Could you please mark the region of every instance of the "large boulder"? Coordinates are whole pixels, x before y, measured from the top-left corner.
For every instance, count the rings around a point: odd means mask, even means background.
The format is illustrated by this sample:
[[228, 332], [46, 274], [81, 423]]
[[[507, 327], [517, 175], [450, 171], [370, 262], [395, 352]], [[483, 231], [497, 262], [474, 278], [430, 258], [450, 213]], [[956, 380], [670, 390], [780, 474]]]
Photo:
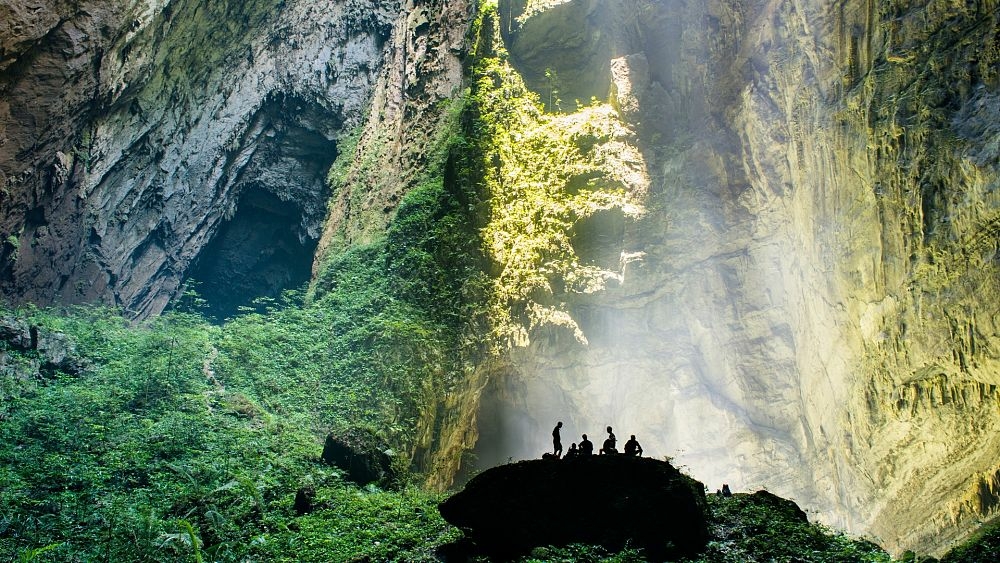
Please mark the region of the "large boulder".
[[539, 546], [578, 543], [601, 545], [613, 550], [629, 545], [644, 548], [651, 558], [660, 560], [696, 554], [703, 549], [709, 537], [704, 486], [663, 461], [614, 455], [566, 460], [532, 460], [501, 466], [485, 471], [470, 481], [463, 490], [442, 503], [438, 509], [447, 521], [463, 530], [476, 551], [501, 560], [517, 556]]
[[28, 371], [48, 378], [58, 372], [77, 376], [87, 368], [87, 362], [77, 355], [75, 345], [71, 338], [65, 334], [43, 328], [13, 317], [0, 317], [0, 367], [7, 364], [7, 356], [2, 351], [9, 350], [30, 355], [29, 367]]
[[347, 478], [361, 486], [374, 482], [383, 487], [391, 487], [397, 483], [397, 475], [392, 466], [391, 449], [372, 432], [360, 429], [352, 429], [342, 433], [330, 433], [326, 439], [322, 455], [323, 461], [345, 471]]

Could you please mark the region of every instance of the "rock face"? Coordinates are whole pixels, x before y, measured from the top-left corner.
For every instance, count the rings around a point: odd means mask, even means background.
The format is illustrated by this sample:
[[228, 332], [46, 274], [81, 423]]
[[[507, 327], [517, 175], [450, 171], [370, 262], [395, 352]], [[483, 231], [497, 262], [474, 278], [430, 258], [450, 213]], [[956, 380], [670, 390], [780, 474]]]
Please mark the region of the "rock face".
[[[78, 375], [86, 369], [86, 364], [76, 353], [75, 345], [65, 334], [30, 325], [16, 319], [0, 317], [0, 376], [9, 376], [25, 378], [38, 376], [48, 377], [58, 372], [71, 375]], [[8, 351], [20, 352], [20, 361], [12, 360]]]
[[479, 550], [501, 560], [529, 551], [532, 547], [576, 543], [599, 544], [615, 551], [629, 545], [644, 548], [654, 561], [696, 554], [704, 547], [708, 539], [707, 509], [702, 484], [682, 474], [666, 462], [650, 459], [611, 455], [577, 459], [524, 461], [487, 470], [474, 478], [459, 492], [440, 504], [440, 512], [447, 521], [462, 529]]
[[[218, 295], [247, 300], [307, 281], [327, 207], [326, 171], [337, 154], [337, 138], [362, 121], [400, 5], [394, 2], [264, 0], [203, 3], [186, 0], [142, 0], [123, 3], [51, 1], [24, 6], [7, 0], [0, 7], [5, 28], [0, 37], [0, 230], [6, 239], [0, 257], [0, 289], [11, 299], [40, 303], [105, 301], [141, 317], [161, 312], [196, 264], [202, 280], [229, 279], [234, 286], [202, 288], [211, 302]], [[268, 238], [247, 236], [265, 226]]]
[[[624, 226], [579, 225], [607, 247], [593, 255], [621, 257], [619, 265], [584, 259], [580, 264], [608, 270], [607, 285], [573, 292], [563, 276], [532, 297], [537, 305], [559, 313], [526, 327], [527, 339], [511, 350], [508, 367], [483, 390], [478, 454], [486, 466], [519, 451], [521, 457], [537, 457], [555, 420], [565, 420], [567, 434], [591, 433], [608, 424], [637, 436], [652, 455], [671, 455], [716, 486], [726, 481], [743, 490], [764, 486], [819, 512], [825, 522], [871, 536], [891, 550], [937, 551], [997, 509], [1000, 397], [997, 393], [998, 356], [996, 243], [998, 138], [1000, 13], [995, 2], [906, 1], [902, 2], [607, 2], [576, 0], [565, 2], [501, 2], [499, 14], [513, 63], [543, 100], [555, 89], [577, 96], [607, 95], [635, 132], [651, 182], [641, 218], [628, 218]], [[571, 72], [584, 60], [600, 77]]]

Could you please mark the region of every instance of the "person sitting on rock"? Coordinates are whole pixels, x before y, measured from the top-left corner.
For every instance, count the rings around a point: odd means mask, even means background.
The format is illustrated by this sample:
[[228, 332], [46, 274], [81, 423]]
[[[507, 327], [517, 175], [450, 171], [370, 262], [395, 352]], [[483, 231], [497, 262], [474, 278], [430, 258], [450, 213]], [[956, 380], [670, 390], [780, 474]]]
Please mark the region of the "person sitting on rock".
[[571, 443], [571, 447], [569, 449], [563, 457], [565, 459], [577, 458], [580, 454], [580, 450], [578, 448], [576, 443]]
[[618, 452], [616, 448], [616, 438], [614, 434], [611, 426], [607, 426], [607, 431], [609, 435], [607, 439], [605, 440], [599, 454], [617, 454]]
[[586, 434], [582, 434], [582, 440], [579, 445], [579, 455], [583, 457], [587, 457], [593, 455], [593, 443], [588, 439]]
[[562, 447], [560, 433], [563, 424], [560, 420], [552, 431], [553, 445], [554, 450], [553, 453], [556, 458], [559, 458], [562, 454]]
[[635, 435], [631, 435], [629, 440], [625, 443], [624, 448], [624, 454], [628, 456], [637, 456], [641, 457], [643, 452], [641, 445], [636, 441]]

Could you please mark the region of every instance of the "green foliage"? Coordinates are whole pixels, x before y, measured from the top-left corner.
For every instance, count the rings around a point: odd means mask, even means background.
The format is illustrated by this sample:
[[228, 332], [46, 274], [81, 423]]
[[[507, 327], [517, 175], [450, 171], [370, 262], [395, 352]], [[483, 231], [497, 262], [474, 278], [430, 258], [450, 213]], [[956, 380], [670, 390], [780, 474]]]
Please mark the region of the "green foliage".
[[[481, 161], [484, 196], [487, 206], [483, 232], [484, 253], [493, 263], [493, 287], [491, 291], [490, 318], [496, 330], [495, 339], [500, 348], [525, 343], [529, 328], [546, 323], [564, 326], [582, 340], [582, 333], [560, 305], [560, 292], [589, 293], [604, 288], [607, 279], [616, 276], [617, 264], [594, 264], [578, 254], [576, 239], [585, 220], [600, 212], [613, 211], [633, 220], [642, 214], [641, 201], [648, 184], [641, 153], [636, 148], [632, 132], [609, 104], [596, 103], [571, 113], [546, 114], [537, 94], [530, 91], [512, 64], [496, 26], [488, 22], [497, 19], [496, 7], [483, 7], [482, 31], [493, 30], [494, 37], [480, 37], [480, 43], [490, 42], [491, 48], [477, 48], [483, 54], [474, 62], [470, 103], [470, 143]], [[546, 72], [548, 108], [556, 109], [559, 79], [552, 70]]]
[[703, 556], [697, 559], [697, 563], [809, 562], [824, 563], [888, 563], [892, 560], [881, 548], [870, 542], [851, 538], [818, 525], [800, 521], [789, 511], [765, 502], [761, 502], [752, 495], [736, 495], [729, 497], [709, 495], [708, 499], [713, 518], [713, 538]]
[[628, 548], [613, 554], [601, 547], [579, 544], [573, 544], [565, 547], [547, 547], [534, 549], [531, 555], [520, 559], [518, 563], [638, 563], [646, 561], [641, 550]]
[[994, 521], [984, 527], [964, 544], [953, 549], [941, 559], [941, 563], [991, 563], [997, 561], [1000, 550], [1000, 521]]
[[[64, 332], [72, 338], [80, 355], [90, 362], [90, 369], [78, 377], [2, 376], [5, 398], [0, 418], [0, 553], [43, 559], [39, 546], [50, 546], [58, 560], [158, 561], [204, 560], [221, 561], [265, 560], [344, 561], [369, 551], [382, 560], [411, 561], [410, 553], [427, 553], [436, 543], [419, 543], [414, 537], [447, 539], [454, 532], [432, 509], [439, 497], [414, 490], [397, 493], [368, 492], [343, 481], [338, 470], [319, 463], [322, 437], [331, 429], [310, 414], [324, 411], [329, 419], [350, 420], [337, 410], [346, 404], [361, 409], [363, 400], [339, 399], [361, 387], [349, 381], [323, 389], [324, 378], [337, 379], [332, 372], [312, 376], [300, 366], [318, 351], [306, 338], [328, 319], [289, 296], [285, 309], [243, 317], [224, 327], [213, 326], [193, 314], [174, 314], [134, 327], [110, 310], [76, 309], [66, 316], [32, 309], [19, 314], [45, 330]], [[296, 491], [307, 483], [316, 490], [317, 512], [300, 518], [291, 511]], [[297, 560], [296, 546], [319, 543], [333, 529], [338, 540]], [[391, 506], [399, 514], [424, 514], [404, 525], [392, 525]], [[292, 373], [276, 382], [269, 379], [287, 370]]]
[[[411, 488], [398, 493], [359, 488], [343, 481], [339, 472], [318, 462], [325, 434], [365, 426], [401, 453], [393, 463], [405, 472], [420, 426], [435, 424], [436, 403], [459, 380], [482, 347], [475, 324], [483, 325], [487, 289], [473, 216], [478, 172], [461, 129], [465, 106], [460, 102], [441, 106], [442, 125], [428, 151], [429, 166], [400, 203], [395, 219], [382, 238], [329, 255], [308, 295], [287, 291], [279, 300], [262, 300], [222, 326], [213, 326], [198, 315], [205, 303], [188, 287], [172, 313], [135, 327], [108, 309], [77, 308], [62, 314], [31, 309], [16, 313], [45, 330], [67, 333], [90, 368], [83, 375], [46, 380], [31, 373], [37, 362], [28, 352], [4, 355], [0, 391], [0, 553], [26, 553], [35, 546], [57, 544], [67, 560], [348, 561], [363, 557], [381, 561], [431, 561], [435, 547], [456, 537], [435, 509], [440, 497]], [[355, 155], [349, 138], [329, 178], [333, 184], [350, 182], [348, 161], [356, 156], [374, 172], [377, 155]], [[307, 484], [315, 492], [314, 513], [298, 517], [291, 511], [296, 491]]]
[[57, 548], [61, 545], [57, 543], [58, 544], [52, 544], [43, 547], [23, 550], [18, 558], [19, 563], [29, 563], [38, 559], [41, 554]]
[[20, 245], [20, 239], [18, 235], [11, 234], [4, 241], [3, 245], [8, 247], [8, 261], [12, 263], [17, 261]]

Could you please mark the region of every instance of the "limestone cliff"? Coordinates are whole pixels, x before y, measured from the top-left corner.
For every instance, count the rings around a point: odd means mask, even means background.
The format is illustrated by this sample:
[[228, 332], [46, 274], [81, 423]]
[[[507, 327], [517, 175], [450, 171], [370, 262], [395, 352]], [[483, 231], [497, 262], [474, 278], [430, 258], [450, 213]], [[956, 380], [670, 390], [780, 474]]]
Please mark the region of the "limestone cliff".
[[[362, 122], [400, 6], [396, 2], [263, 0], [203, 3], [185, 0], [142, 0], [114, 2], [51, 2], [6, 1], [0, 4], [0, 18], [4, 23], [0, 58], [0, 229], [5, 239], [0, 262], [0, 282], [6, 297], [40, 303], [107, 302], [142, 317], [161, 312], [190, 274], [207, 284], [199, 289], [222, 300], [238, 294], [267, 295], [306, 281], [330, 195], [324, 180], [341, 135]], [[231, 312], [239, 302], [233, 302], [219, 312]]]
[[[670, 455], [711, 486], [767, 487], [843, 527], [873, 535], [890, 549], [938, 549], [996, 511], [1000, 490], [997, 299], [1000, 7], [995, 0], [706, 0], [504, 0], [472, 46], [466, 36], [476, 11], [468, 0], [395, 1], [325, 0], [34, 2], [0, 1], [0, 289], [8, 299], [44, 303], [105, 301], [141, 317], [159, 313], [191, 277], [216, 301], [222, 317], [248, 296], [277, 292], [319, 272], [330, 255], [377, 238], [436, 155], [451, 99], [460, 98], [466, 53], [510, 52], [504, 62], [483, 70], [475, 95], [495, 105], [469, 117], [495, 115], [497, 142], [484, 160], [482, 233], [495, 284], [489, 305], [495, 321], [494, 356], [467, 368], [464, 379], [426, 402], [412, 456], [437, 488], [449, 484], [474, 443], [482, 464], [540, 453], [556, 419], [566, 422], [566, 438], [613, 424], [620, 435], [636, 433], [650, 455]], [[329, 188], [326, 170], [341, 151], [348, 155]], [[527, 85], [539, 104], [508, 105]]]
[[[551, 274], [526, 307], [551, 313], [524, 317], [526, 335], [512, 347], [507, 377], [494, 379], [484, 396], [480, 452], [490, 460], [513, 448], [528, 457], [544, 449], [548, 429], [560, 418], [574, 435], [613, 424], [619, 433], [637, 433], [648, 451], [673, 456], [707, 483], [769, 488], [819, 512], [827, 522], [873, 536], [891, 549], [935, 550], [995, 512], [1000, 450], [996, 312], [996, 233], [998, 44], [1000, 29], [996, 2], [780, 2], [579, 2], [500, 2], [501, 28], [515, 68], [542, 99], [608, 97], [634, 135], [649, 182], [648, 191], [624, 186], [641, 210], [610, 222], [582, 218], [566, 229], [576, 267]], [[603, 271], [605, 283], [581, 289], [566, 281], [589, 267]], [[567, 102], [546, 109], [574, 114]], [[499, 162], [500, 175], [518, 163]]]

